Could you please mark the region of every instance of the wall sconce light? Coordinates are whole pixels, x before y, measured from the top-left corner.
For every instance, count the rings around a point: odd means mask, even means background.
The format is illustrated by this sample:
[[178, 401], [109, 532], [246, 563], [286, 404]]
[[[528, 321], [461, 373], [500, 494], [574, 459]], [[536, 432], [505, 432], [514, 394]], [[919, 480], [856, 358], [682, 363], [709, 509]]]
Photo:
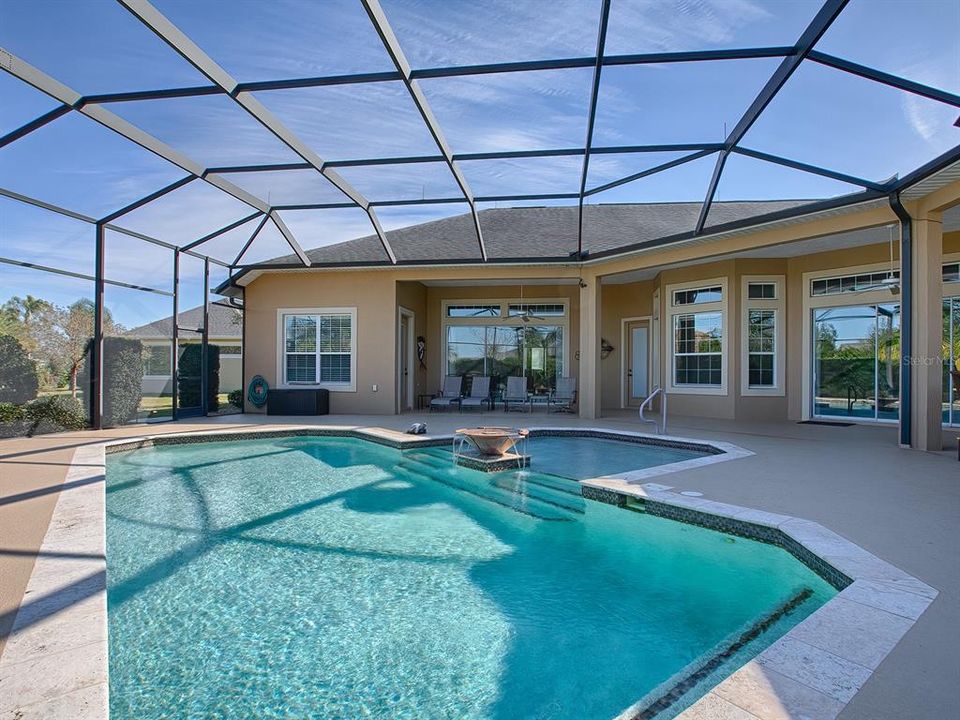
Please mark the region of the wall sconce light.
[[600, 357], [605, 360], [615, 349], [605, 338], [601, 338], [600, 348], [601, 352]]

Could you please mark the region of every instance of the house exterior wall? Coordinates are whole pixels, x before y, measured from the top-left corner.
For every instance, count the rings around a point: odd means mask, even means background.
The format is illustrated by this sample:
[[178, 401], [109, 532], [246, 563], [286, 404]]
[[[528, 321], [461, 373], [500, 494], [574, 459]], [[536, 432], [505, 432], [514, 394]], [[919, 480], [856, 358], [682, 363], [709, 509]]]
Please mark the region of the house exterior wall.
[[[866, 266], [889, 267], [888, 243], [782, 258], [709, 259], [734, 252], [757, 251], [793, 241], [890, 223], [893, 218], [888, 208], [873, 207], [854, 214], [829, 217], [786, 228], [762, 229], [699, 245], [679, 246], [591, 265], [404, 267], [363, 270], [310, 270], [262, 273], [246, 285], [247, 338], [247, 381], [259, 372], [275, 387], [277, 380], [277, 309], [287, 307], [357, 307], [357, 390], [331, 393], [331, 412], [380, 414], [397, 412], [397, 331], [399, 307], [415, 312], [415, 333], [426, 338], [425, 368], [417, 368], [415, 394], [436, 392], [445, 372], [443, 307], [446, 300], [520, 300], [522, 277], [524, 301], [563, 298], [569, 307], [565, 374], [580, 377], [582, 414], [621, 408], [624, 354], [623, 319], [657, 316], [660, 349], [657, 370], [662, 385], [670, 380], [670, 287], [721, 278], [725, 284], [725, 388], [706, 393], [687, 388], [670, 396], [670, 414], [757, 420], [800, 420], [809, 414], [810, 359], [805, 357], [810, 330], [810, 309], [806, 274], [839, 271]], [[783, 283], [779, 320], [784, 328], [777, 353], [783, 374], [778, 393], [751, 393], [743, 384], [743, 281], [749, 276], [776, 277]], [[604, 275], [646, 269], [658, 272], [651, 279], [623, 284], [600, 283]], [[942, 256], [960, 253], [960, 231], [942, 235]], [[607, 358], [598, 357], [601, 338], [615, 347]], [[581, 357], [585, 340], [592, 343], [589, 368], [585, 367]], [[595, 317], [596, 328], [585, 334], [583, 323]], [[530, 284], [539, 279], [564, 279], [556, 284]], [[939, 315], [931, 311], [924, 323], [940, 323]], [[658, 271], [666, 263], [697, 263]], [[590, 299], [591, 311], [583, 315], [584, 297]], [[659, 307], [653, 308], [654, 294], [659, 293]], [[940, 278], [928, 279], [935, 287]]]
[[[413, 281], [397, 281], [396, 286], [396, 297], [398, 314], [401, 307], [414, 313], [414, 337], [424, 337], [427, 341], [427, 348], [430, 344], [427, 326], [427, 288], [421, 283]], [[417, 396], [428, 392], [428, 370], [430, 366], [425, 357], [423, 365], [415, 359], [411, 371], [414, 375], [414, 382], [413, 397], [409, 400], [415, 409], [417, 405]], [[399, 348], [399, 338], [396, 342]]]
[[617, 409], [622, 406], [623, 390], [622, 378], [625, 372], [624, 364], [628, 355], [623, 334], [623, 318], [648, 317], [652, 315], [652, 298], [657, 285], [655, 280], [637, 282], [601, 285], [601, 339], [607, 341], [614, 348], [606, 358], [600, 357], [601, 410]]
[[[350, 271], [333, 273], [301, 273], [265, 274], [245, 289], [246, 334], [245, 339], [246, 367], [245, 387], [256, 374], [262, 375], [272, 388], [280, 387], [282, 380], [278, 375], [278, 310], [286, 308], [356, 308], [356, 390], [351, 392], [337, 390], [330, 393], [330, 413], [394, 414], [396, 402], [396, 318], [397, 296], [395, 279], [390, 273], [373, 271]], [[245, 411], [258, 412], [247, 402]]]

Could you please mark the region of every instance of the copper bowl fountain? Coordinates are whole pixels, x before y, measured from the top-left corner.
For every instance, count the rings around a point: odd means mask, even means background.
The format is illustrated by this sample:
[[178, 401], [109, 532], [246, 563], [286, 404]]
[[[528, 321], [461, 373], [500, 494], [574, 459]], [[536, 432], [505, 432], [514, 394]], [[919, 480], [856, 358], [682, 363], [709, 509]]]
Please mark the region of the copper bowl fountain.
[[499, 427], [479, 427], [477, 428], [465, 428], [457, 430], [456, 434], [465, 438], [481, 455], [497, 457], [506, 455], [515, 445], [529, 434], [528, 430], [522, 429]]

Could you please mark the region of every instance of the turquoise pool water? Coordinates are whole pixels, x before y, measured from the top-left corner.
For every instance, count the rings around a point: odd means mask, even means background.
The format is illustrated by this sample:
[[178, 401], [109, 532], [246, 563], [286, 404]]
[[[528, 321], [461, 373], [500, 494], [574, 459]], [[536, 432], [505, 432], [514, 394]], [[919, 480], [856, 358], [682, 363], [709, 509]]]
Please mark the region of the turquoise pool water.
[[543, 436], [528, 438], [527, 450], [531, 458], [530, 470], [575, 479], [584, 479], [642, 469], [703, 457], [707, 454], [699, 451], [596, 438], [578, 437], [556, 437]]
[[575, 482], [540, 473], [488, 475], [451, 466], [444, 448], [402, 452], [357, 440], [328, 438], [277, 438], [246, 441], [158, 447], [107, 457], [107, 535], [111, 716], [112, 720], [175, 718], [428, 718], [432, 719], [610, 718], [807, 587], [814, 594], [759, 639], [767, 644], [826, 601], [835, 591], [787, 553], [770, 546], [581, 499]]

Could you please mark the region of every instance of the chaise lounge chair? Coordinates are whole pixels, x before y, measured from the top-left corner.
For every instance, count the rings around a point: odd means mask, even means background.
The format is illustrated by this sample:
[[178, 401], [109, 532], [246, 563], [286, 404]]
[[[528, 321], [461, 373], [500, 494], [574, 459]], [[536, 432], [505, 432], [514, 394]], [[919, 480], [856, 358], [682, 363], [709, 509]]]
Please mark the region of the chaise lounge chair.
[[576, 386], [577, 380], [573, 377], [562, 377], [557, 380], [557, 385], [555, 390], [548, 401], [548, 412], [552, 407], [555, 412], [572, 412], [572, 407], [576, 400]]
[[518, 406], [522, 409], [526, 406], [528, 412], [533, 408], [529, 398], [527, 390], [527, 377], [507, 377], [507, 387], [503, 399], [505, 412], [509, 412], [512, 406]]
[[461, 412], [464, 407], [479, 407], [482, 411], [484, 403], [492, 407], [489, 390], [490, 384], [490, 377], [486, 376], [474, 376], [472, 380], [470, 394], [461, 400], [460, 405]]
[[462, 381], [462, 376], [446, 376], [444, 380], [443, 388], [440, 396], [433, 398], [430, 403], [430, 410], [448, 408], [455, 403], [459, 406], [461, 401]]

